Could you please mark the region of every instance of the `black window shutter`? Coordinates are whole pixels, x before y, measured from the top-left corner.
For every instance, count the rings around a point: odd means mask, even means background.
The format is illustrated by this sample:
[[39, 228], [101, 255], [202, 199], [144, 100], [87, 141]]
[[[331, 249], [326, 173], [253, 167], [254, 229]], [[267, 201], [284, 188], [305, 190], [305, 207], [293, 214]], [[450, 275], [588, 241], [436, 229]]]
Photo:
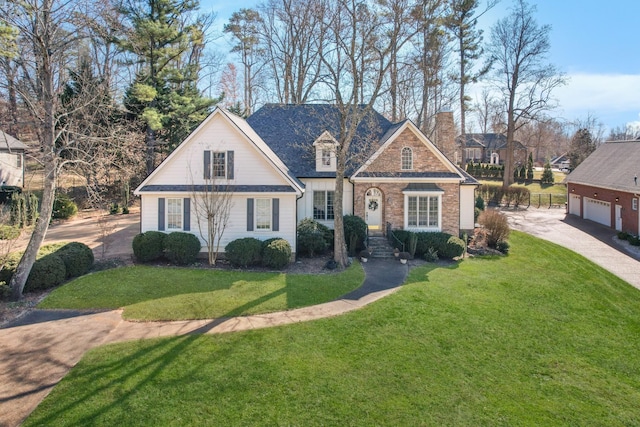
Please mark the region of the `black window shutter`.
[[252, 198], [248, 198], [247, 201], [247, 231], [253, 231], [254, 217], [254, 199]]
[[204, 154], [204, 179], [211, 179], [211, 151], [205, 149]]
[[272, 231], [279, 231], [279, 200], [278, 198], [274, 198], [273, 200], [272, 198]]
[[227, 151], [227, 179], [231, 180], [234, 179], [234, 151]]
[[186, 231], [190, 231], [190, 198], [184, 198], [183, 203], [183, 230]]
[[165, 199], [163, 198], [159, 198], [158, 201], [158, 230], [160, 231], [164, 231], [165, 229]]

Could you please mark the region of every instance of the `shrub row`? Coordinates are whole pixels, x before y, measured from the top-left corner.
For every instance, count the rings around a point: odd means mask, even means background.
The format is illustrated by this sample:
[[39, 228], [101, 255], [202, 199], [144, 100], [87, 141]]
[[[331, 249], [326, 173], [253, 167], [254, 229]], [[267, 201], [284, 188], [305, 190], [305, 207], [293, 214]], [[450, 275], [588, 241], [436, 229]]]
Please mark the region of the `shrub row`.
[[516, 187], [509, 187], [506, 189], [501, 186], [484, 184], [478, 187], [478, 195], [484, 199], [488, 203], [495, 205], [506, 205], [507, 207], [512, 206], [517, 207], [521, 205], [528, 204], [530, 199], [530, 192], [528, 188], [515, 186]]
[[476, 178], [503, 178], [504, 172], [504, 166], [500, 165], [492, 165], [476, 163], [471, 162], [466, 164], [466, 171], [470, 174]]
[[167, 234], [157, 231], [148, 231], [134, 236], [132, 244], [134, 255], [137, 261], [142, 262], [148, 262], [157, 260], [163, 257], [172, 263], [180, 265], [186, 265], [194, 263], [196, 260], [201, 248], [201, 244], [198, 238], [194, 234], [183, 232], [174, 232]]
[[[59, 285], [67, 279], [80, 276], [89, 272], [94, 262], [94, 256], [92, 251], [87, 245], [77, 242], [44, 245], [39, 251], [24, 288], [25, 292], [48, 289]], [[24, 252], [16, 252], [8, 255], [3, 268], [0, 272], [0, 282], [9, 283]]]
[[640, 246], [640, 236], [636, 236], [630, 233], [626, 232], [618, 232], [617, 237], [621, 240], [627, 240], [631, 245], [636, 246]]
[[280, 269], [288, 265], [291, 259], [292, 251], [289, 242], [284, 239], [278, 238], [273, 238], [263, 241], [253, 238], [241, 238], [230, 242], [225, 248], [225, 256], [235, 267], [246, 267], [250, 266], [263, 265], [271, 268]]
[[397, 239], [405, 245], [411, 255], [415, 257], [423, 258], [427, 255], [432, 258], [435, 256], [440, 258], [451, 259], [461, 256], [465, 250], [465, 242], [459, 238], [443, 232], [413, 232], [405, 230], [394, 230], [393, 233]]
[[[324, 253], [325, 251], [333, 249], [334, 241], [334, 231], [322, 224], [310, 218], [301, 220], [297, 227], [297, 244], [298, 254], [305, 256], [312, 256]], [[350, 255], [353, 256], [359, 251], [365, 249], [366, 245], [367, 231], [367, 225], [363, 219], [354, 215], [347, 215], [343, 217], [343, 225], [345, 241]]]

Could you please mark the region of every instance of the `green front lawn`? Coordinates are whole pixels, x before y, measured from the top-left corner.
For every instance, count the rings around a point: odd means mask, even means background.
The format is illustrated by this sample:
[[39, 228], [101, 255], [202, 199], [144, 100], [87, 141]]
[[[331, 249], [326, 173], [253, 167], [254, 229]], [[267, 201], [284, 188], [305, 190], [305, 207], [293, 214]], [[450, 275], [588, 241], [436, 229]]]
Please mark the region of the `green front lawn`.
[[419, 425], [502, 426], [627, 426], [640, 424], [640, 292], [584, 258], [558, 246], [518, 232], [512, 232], [510, 256], [469, 259], [446, 268], [432, 265], [412, 270], [406, 285], [394, 294], [367, 307], [339, 317], [269, 329], [214, 336], [187, 336], [110, 345], [90, 351], [46, 399], [23, 425], [178, 425], [415, 426]]
[[[557, 183], [552, 185], [542, 185], [538, 182], [513, 183], [512, 186], [518, 186], [523, 187], [529, 189], [530, 193], [535, 194], [545, 194], [562, 195], [566, 196], [567, 191], [566, 189], [566, 185]], [[501, 186], [503, 181], [482, 179], [478, 181], [482, 184], [492, 185]]]
[[355, 263], [342, 273], [315, 275], [247, 272], [178, 268], [165, 268], [145, 266], [137, 266], [108, 270], [81, 277], [55, 290], [37, 306], [45, 309], [115, 309], [124, 307], [123, 318], [131, 320], [172, 320], [203, 319], [257, 314], [285, 310], [317, 304], [333, 300], [360, 286], [365, 278], [361, 265]]

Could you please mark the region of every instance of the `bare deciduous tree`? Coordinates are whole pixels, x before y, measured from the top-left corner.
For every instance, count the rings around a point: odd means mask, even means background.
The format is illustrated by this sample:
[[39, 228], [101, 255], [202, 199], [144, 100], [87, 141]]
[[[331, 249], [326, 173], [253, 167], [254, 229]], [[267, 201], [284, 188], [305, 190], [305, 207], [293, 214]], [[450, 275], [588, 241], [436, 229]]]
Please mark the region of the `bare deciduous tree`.
[[491, 39], [487, 49], [491, 61], [495, 66], [492, 80], [502, 97], [503, 106], [507, 119], [506, 134], [507, 144], [503, 186], [507, 187], [513, 183], [514, 153], [514, 136], [518, 128], [528, 121], [537, 119], [541, 114], [555, 106], [551, 92], [557, 87], [565, 83], [565, 77], [552, 65], [545, 62], [550, 49], [549, 36], [551, 29], [549, 25], [540, 26], [534, 18], [535, 6], [531, 6], [524, 0], [517, 0], [510, 15], [498, 21], [491, 29]]
[[382, 91], [383, 82], [391, 65], [390, 54], [393, 49], [401, 49], [408, 39], [392, 33], [399, 30], [377, 10], [355, 0], [336, 0], [324, 16], [324, 23], [328, 44], [328, 48], [322, 56], [322, 62], [327, 75], [323, 82], [332, 96], [331, 101], [339, 112], [339, 134], [336, 138], [338, 143], [336, 150], [336, 172], [334, 210], [334, 259], [341, 268], [348, 264], [348, 257], [344, 233], [343, 212], [344, 179], [347, 162], [351, 154], [351, 144], [359, 126], [371, 112], [375, 103]]
[[195, 215], [200, 235], [207, 247], [208, 255], [208, 261], [210, 265], [215, 265], [220, 251], [220, 246], [225, 230], [228, 225], [232, 206], [233, 206], [233, 189], [228, 180], [215, 177], [215, 173], [205, 172], [203, 184], [195, 184], [195, 180], [192, 173], [191, 178], [191, 192], [192, 208]]

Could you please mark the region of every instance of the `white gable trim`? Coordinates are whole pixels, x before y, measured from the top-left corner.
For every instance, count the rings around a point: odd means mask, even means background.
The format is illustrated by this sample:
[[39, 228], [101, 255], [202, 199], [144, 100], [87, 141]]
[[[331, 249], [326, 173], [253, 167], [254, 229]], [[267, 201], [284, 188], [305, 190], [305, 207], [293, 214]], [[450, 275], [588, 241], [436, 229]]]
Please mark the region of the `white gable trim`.
[[219, 116], [223, 117], [230, 124], [264, 157], [285, 180], [290, 183], [295, 190], [298, 196], [304, 193], [304, 187], [289, 175], [289, 171], [286, 166], [278, 157], [244, 120], [218, 107], [216, 107], [212, 113], [190, 134], [178, 146], [167, 158], [163, 160], [159, 166], [151, 172], [134, 191], [134, 195], [140, 195], [142, 188], [157, 175], [164, 165], [180, 153], [190, 142], [214, 117]]
[[402, 132], [408, 128], [412, 131], [425, 146], [428, 149], [433, 152], [436, 156], [446, 167], [449, 171], [458, 174], [464, 181], [464, 176], [460, 174], [459, 170], [455, 166], [424, 134], [415, 124], [409, 120], [406, 120], [403, 125], [399, 127], [375, 153], [352, 175], [352, 179], [357, 177], [359, 173], [364, 172], [402, 133]]
[[338, 141], [332, 136], [330, 132], [326, 131], [325, 131], [314, 141], [313, 146], [322, 145], [329, 145], [338, 146], [340, 145]]

